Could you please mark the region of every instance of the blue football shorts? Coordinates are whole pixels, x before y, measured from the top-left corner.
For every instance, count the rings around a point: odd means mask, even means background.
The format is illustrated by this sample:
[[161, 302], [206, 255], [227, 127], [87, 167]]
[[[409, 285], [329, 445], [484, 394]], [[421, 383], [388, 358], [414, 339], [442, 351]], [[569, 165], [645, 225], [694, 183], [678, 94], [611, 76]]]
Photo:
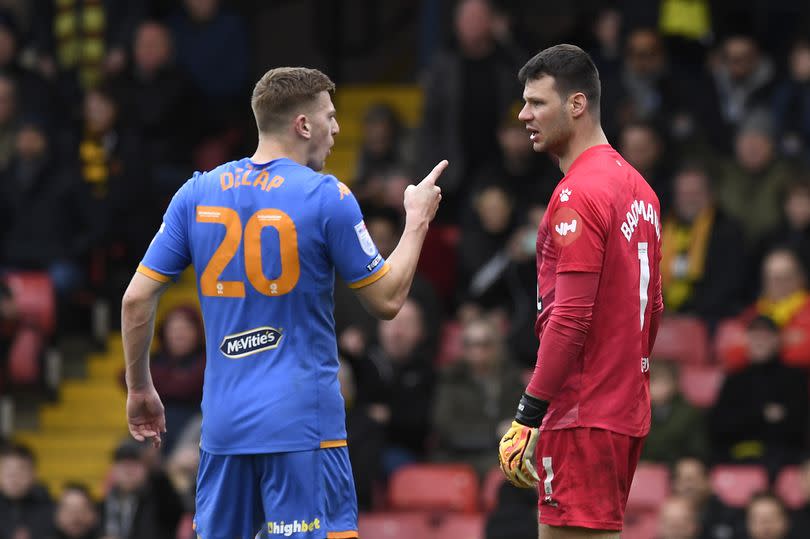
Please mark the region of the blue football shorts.
[[358, 537], [356, 495], [347, 446], [303, 451], [253, 455], [217, 455], [200, 450], [200, 462], [197, 481], [195, 529], [198, 539], [265, 539], [282, 538], [305, 539], [346, 539]]

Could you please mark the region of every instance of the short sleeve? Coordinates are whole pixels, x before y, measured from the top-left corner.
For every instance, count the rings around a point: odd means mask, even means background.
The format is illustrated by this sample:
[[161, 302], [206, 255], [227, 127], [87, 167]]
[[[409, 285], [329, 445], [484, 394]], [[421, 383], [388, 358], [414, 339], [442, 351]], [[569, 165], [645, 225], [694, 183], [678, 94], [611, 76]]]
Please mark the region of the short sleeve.
[[166, 282], [177, 277], [190, 263], [191, 258], [188, 234], [188, 210], [191, 179], [179, 189], [172, 199], [164, 215], [162, 224], [149, 246], [138, 268], [139, 272], [155, 280]]
[[322, 190], [321, 207], [323, 219], [323, 230], [329, 256], [336, 269], [339, 276], [348, 283], [350, 288], [359, 288], [371, 284], [387, 273], [389, 267], [377, 248], [367, 229], [359, 206], [355, 198], [347, 186], [331, 176], [327, 176]]
[[565, 186], [555, 197], [554, 202], [549, 210], [552, 214], [549, 223], [550, 228], [549, 233], [559, 250], [558, 262], [556, 268], [557, 273], [566, 272], [601, 272], [604, 257], [610, 219], [607, 201], [600, 197], [601, 193], [584, 188], [578, 189], [574, 186]]

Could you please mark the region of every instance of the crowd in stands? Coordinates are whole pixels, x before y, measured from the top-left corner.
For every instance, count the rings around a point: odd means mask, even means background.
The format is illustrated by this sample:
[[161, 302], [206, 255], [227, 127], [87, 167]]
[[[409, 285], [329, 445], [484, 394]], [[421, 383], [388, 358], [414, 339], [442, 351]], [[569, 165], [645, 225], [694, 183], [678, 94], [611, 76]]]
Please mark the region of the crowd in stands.
[[[368, 229], [384, 257], [396, 247], [402, 224], [404, 187], [445, 157], [452, 163], [441, 180], [443, 202], [427, 239], [410, 298], [392, 321], [374, 321], [345, 286], [335, 286], [335, 317], [350, 450], [365, 530], [400, 507], [426, 509], [429, 528], [439, 526], [434, 510], [397, 498], [397, 486], [407, 470], [460, 470], [468, 482], [461, 512], [474, 513], [488, 539], [536, 536], [536, 493], [501, 484], [496, 449], [536, 360], [536, 232], [560, 173], [550, 157], [533, 153], [524, 127], [516, 118], [521, 103], [517, 69], [540, 47], [567, 39], [590, 51], [602, 77], [602, 122], [610, 141], [658, 192], [662, 209], [664, 320], [651, 368], [652, 429], [644, 449], [638, 483], [654, 494], [629, 499], [627, 537], [670, 539], [796, 539], [810, 536], [810, 105], [810, 11], [802, 2], [754, 3], [736, 11], [714, 2], [624, 1], [573, 16], [565, 10], [539, 22], [535, 2], [462, 0], [452, 10], [452, 43], [436, 53], [420, 78], [424, 105], [420, 125], [409, 130], [391, 103], [368, 103], [354, 178], [345, 178], [363, 207]], [[252, 71], [246, 17], [219, 1], [10, 0], [0, 3], [0, 268], [5, 275], [37, 270], [48, 274], [58, 301], [58, 332], [72, 329], [89, 296], [117, 303], [173, 192], [195, 171], [250, 153], [254, 132], [247, 103]], [[8, 442], [0, 457], [0, 539], [130, 539], [190, 536], [200, 423], [199, 406], [205, 360], [203, 323], [193, 307], [170, 311], [159, 329], [151, 370], [171, 427], [161, 452], [128, 440], [113, 452], [103, 500], [92, 499], [88, 485], [71, 484], [52, 494], [36, 483], [36, 458], [26, 447]], [[21, 328], [46, 331], [31, 321], [10, 283], [0, 285], [0, 392], [14, 389], [7, 359]]]

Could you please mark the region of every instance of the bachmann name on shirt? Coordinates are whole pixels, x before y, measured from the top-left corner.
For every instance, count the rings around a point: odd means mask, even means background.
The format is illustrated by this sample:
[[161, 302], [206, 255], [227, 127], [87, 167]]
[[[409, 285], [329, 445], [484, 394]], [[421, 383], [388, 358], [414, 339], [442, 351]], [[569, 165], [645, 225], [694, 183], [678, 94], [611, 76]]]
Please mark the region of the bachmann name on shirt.
[[631, 203], [627, 212], [626, 217], [620, 228], [622, 233], [629, 243], [633, 235], [636, 230], [641, 219], [654, 225], [657, 237], [660, 241], [660, 222], [658, 214], [652, 204], [641, 200], [636, 200]]

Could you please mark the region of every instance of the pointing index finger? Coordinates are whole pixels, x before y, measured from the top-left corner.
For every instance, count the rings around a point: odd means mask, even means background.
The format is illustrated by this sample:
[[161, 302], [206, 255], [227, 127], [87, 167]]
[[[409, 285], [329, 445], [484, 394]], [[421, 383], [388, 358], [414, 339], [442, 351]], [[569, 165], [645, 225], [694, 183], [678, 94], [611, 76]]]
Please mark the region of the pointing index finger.
[[421, 183], [426, 183], [430, 185], [435, 185], [437, 180], [450, 163], [446, 160], [443, 160], [437, 164], [427, 176], [423, 179]]

